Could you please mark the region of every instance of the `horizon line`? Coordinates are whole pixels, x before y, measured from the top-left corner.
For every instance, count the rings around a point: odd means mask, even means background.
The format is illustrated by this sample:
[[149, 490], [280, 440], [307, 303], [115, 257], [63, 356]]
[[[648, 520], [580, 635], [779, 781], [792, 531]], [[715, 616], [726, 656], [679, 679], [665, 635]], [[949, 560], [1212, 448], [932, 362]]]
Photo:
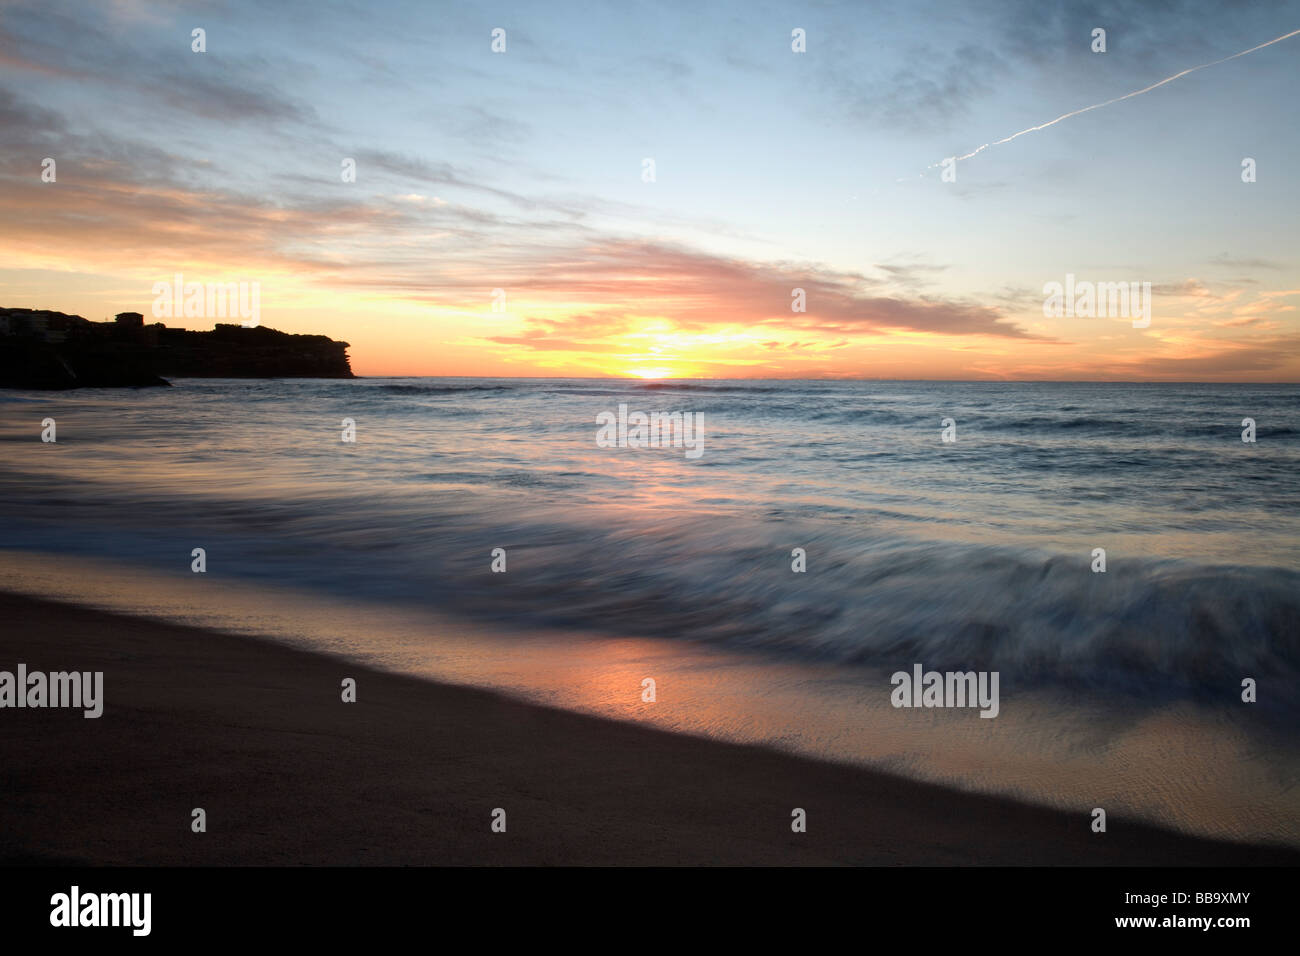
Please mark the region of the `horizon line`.
[[380, 379], [455, 379], [500, 380], [522, 379], [527, 380], [608, 381], [635, 382], [658, 384], [682, 381], [697, 382], [761, 381], [784, 382], [943, 382], [965, 384], [1138, 384], [1161, 385], [1300, 385], [1300, 381], [1183, 380], [1115, 379], [1026, 379], [1022, 378], [992, 379], [851, 377], [821, 377], [815, 378], [783, 377], [741, 377], [711, 378], [695, 376], [678, 376], [650, 380], [639, 376], [499, 375], [406, 374], [398, 375], [371, 374], [365, 375], [355, 374], [351, 380]]

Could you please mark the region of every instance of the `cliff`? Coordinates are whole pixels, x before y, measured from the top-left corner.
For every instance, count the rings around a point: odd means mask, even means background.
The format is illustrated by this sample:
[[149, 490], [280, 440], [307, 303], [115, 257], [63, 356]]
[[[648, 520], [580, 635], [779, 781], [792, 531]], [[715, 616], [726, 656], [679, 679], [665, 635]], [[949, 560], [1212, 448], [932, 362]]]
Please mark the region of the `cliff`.
[[321, 335], [289, 334], [268, 328], [218, 324], [210, 333], [168, 328], [162, 323], [145, 325], [140, 313], [121, 313], [114, 322], [91, 322], [79, 316], [45, 310], [0, 308], [0, 387], [47, 389], [89, 387], [162, 386], [169, 384], [163, 376], [255, 378], [290, 377], [353, 378], [347, 353], [349, 345]]
[[236, 325], [218, 324], [212, 332], [194, 332], [164, 328], [160, 330], [156, 354], [156, 370], [161, 375], [177, 377], [221, 377], [242, 378], [285, 377], [352, 378], [346, 342], [337, 342], [324, 335], [290, 334], [264, 327], [246, 328]]

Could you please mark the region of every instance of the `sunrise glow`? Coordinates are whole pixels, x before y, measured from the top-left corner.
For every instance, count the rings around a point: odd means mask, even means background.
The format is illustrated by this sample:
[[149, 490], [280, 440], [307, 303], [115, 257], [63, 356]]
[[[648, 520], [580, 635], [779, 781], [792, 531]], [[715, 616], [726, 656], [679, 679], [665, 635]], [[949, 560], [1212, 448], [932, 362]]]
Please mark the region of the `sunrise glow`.
[[[64, 311], [100, 321], [126, 309], [148, 314], [156, 281], [259, 283], [263, 326], [349, 341], [353, 370], [362, 375], [1300, 381], [1300, 260], [1294, 254], [1300, 183], [1204, 149], [1204, 129], [1273, 157], [1300, 153], [1300, 131], [1289, 120], [1296, 40], [1281, 39], [1130, 99], [1075, 113], [1211, 60], [1193, 17], [1146, 55], [1053, 54], [1073, 83], [1048, 84], [1009, 24], [898, 19], [889, 45], [869, 52], [842, 39], [858, 32], [831, 7], [807, 10], [806, 35], [823, 39], [801, 56], [775, 42], [760, 65], [718, 55], [735, 26], [725, 14], [621, 15], [618, 31], [557, 10], [501, 55], [465, 39], [481, 26], [470, 13], [447, 13], [419, 44], [393, 46], [391, 17], [326, 16], [362, 49], [384, 48], [384, 68], [321, 43], [288, 43], [269, 12], [239, 14], [238, 70], [227, 43], [201, 55], [173, 38], [187, 22], [173, 7], [142, 2], [108, 4], [84, 33], [9, 25], [12, 55], [0, 58], [8, 171], [0, 179], [1, 305]], [[1127, 315], [1045, 315], [1045, 287], [1069, 274], [1091, 283], [1150, 283], [1152, 322], [1136, 328]], [[1213, 35], [1227, 57], [1281, 33], [1264, 13], [1239, 17]], [[956, 52], [976, 47], [1006, 66], [995, 79]], [[621, 42], [630, 32], [662, 51], [629, 61]], [[764, 14], [752, 27], [769, 40], [792, 29]], [[967, 143], [949, 180], [932, 164]], [[178, 316], [168, 325], [209, 330], [212, 317]], [[101, 64], [106, 36], [130, 73]], [[1190, 229], [1186, 196], [1207, 195]], [[57, 179], [42, 181], [41, 157], [57, 160]], [[914, 49], [949, 51], [933, 62], [908, 55]], [[1065, 118], [1005, 140], [1037, 119]], [[936, 99], [935, 76], [952, 77]], [[229, 37], [215, 12], [211, 31]]]

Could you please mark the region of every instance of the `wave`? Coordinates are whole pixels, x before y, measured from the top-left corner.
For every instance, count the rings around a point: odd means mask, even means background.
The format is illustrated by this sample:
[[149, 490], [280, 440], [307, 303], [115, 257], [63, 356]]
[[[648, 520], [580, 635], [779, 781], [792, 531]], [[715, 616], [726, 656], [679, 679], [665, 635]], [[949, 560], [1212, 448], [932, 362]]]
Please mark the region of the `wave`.
[[1128, 435], [1150, 433], [1150, 424], [1136, 419], [1105, 419], [1094, 416], [1067, 417], [1031, 416], [1002, 422], [989, 426], [989, 431], [1028, 432], [1040, 432], [1049, 433], [1054, 430], [1083, 430], [1105, 434], [1119, 434]]
[[[0, 545], [158, 562], [158, 554], [186, 555], [196, 539], [221, 556], [210, 572], [376, 601], [428, 606], [509, 629], [561, 628], [669, 640], [693, 640], [742, 651], [886, 669], [999, 670], [1006, 689], [1046, 683], [1151, 697], [1187, 695], [1231, 703], [1247, 676], [1268, 687], [1269, 708], [1300, 706], [1300, 573], [1291, 570], [1142, 559], [1114, 560], [1104, 573], [1092, 573], [1088, 554], [1072, 556], [854, 531], [854, 526], [805, 516], [753, 522], [677, 513], [672, 520], [598, 516], [502, 508], [492, 513], [434, 512], [393, 498], [382, 511], [359, 500], [282, 503], [270, 509], [234, 502], [204, 508], [230, 531], [198, 530], [193, 507], [153, 504], [153, 523], [95, 529], [81, 520], [62, 529], [15, 517], [0, 535]], [[487, 556], [497, 546], [508, 553], [508, 573], [492, 573]], [[806, 549], [807, 571], [792, 571], [794, 547]], [[511, 481], [530, 486], [539, 478], [518, 473]]]
[[711, 392], [726, 392], [765, 391], [765, 389], [753, 387], [735, 386], [715, 386], [696, 383], [674, 382], [644, 382], [640, 383], [630, 383], [629, 388], [636, 391], [688, 391]]
[[[1295, 389], [1184, 388], [698, 381], [388, 379], [290, 383], [194, 381], [163, 394], [43, 397], [60, 426], [57, 445], [37, 442], [39, 415], [10, 416], [0, 477], [0, 546], [135, 562], [169, 574], [186, 573], [192, 547], [208, 547], [211, 575], [436, 608], [512, 628], [555, 627], [717, 644], [740, 650], [885, 668], [1001, 669], [1006, 680], [1079, 684], [1138, 694], [1195, 694], [1223, 700], [1247, 676], [1262, 681], [1261, 708], [1300, 698], [1300, 580], [1295, 517], [1300, 511], [1296, 445], [1269, 437], [1297, 432]], [[652, 406], [690, 405], [706, 410], [707, 451], [703, 458], [596, 447], [593, 414], [608, 394]], [[1106, 574], [1088, 568], [1091, 531], [1113, 554]], [[360, 441], [342, 444], [333, 423], [359, 411]], [[1259, 445], [1240, 445], [1237, 424], [1247, 413], [1259, 422]], [[940, 444], [940, 416], [951, 410], [960, 425], [958, 444]], [[509, 573], [491, 574], [488, 555], [498, 546], [509, 553]], [[791, 571], [794, 547], [807, 548], [807, 573]]]
[[383, 393], [394, 394], [442, 394], [513, 391], [513, 387], [506, 385], [419, 385], [397, 384], [382, 384], [369, 386], [370, 390]]

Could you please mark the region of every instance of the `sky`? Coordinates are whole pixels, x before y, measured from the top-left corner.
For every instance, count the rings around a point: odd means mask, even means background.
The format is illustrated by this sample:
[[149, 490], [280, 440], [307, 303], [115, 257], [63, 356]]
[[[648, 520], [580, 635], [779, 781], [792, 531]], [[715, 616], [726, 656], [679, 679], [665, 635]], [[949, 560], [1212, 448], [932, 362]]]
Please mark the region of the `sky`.
[[[1300, 382], [1300, 122], [1300, 35], [1184, 76], [1149, 92], [1063, 120], [944, 167], [941, 161], [1300, 29], [1300, 0], [1112, 2], [676, 3], [191, 2], [0, 0], [0, 305], [53, 309], [102, 320], [124, 310], [151, 314], [155, 282], [257, 283], [261, 326], [344, 339], [360, 375], [583, 376]], [[1045, 289], [1068, 278], [1090, 283], [1151, 283], [1151, 319], [1143, 328], [1126, 315], [1044, 315]], [[223, 318], [177, 316], [166, 324], [204, 330]], [[1105, 52], [1094, 52], [1094, 29], [1105, 29]], [[1254, 160], [1255, 181], [1243, 182], [1243, 160]]]

